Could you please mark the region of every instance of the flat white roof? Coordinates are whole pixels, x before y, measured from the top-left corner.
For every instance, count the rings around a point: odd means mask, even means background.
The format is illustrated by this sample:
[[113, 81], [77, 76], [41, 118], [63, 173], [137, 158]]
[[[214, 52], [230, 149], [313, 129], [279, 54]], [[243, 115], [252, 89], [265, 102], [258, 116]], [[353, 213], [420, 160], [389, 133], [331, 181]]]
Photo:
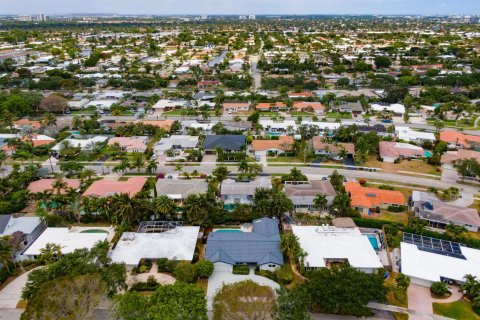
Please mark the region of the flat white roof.
[[[106, 240], [109, 232], [89, 233], [82, 233], [80, 229], [58, 228], [47, 228], [22, 255], [40, 255], [40, 250], [46, 247], [47, 243], [54, 243], [61, 246], [61, 251], [63, 254], [72, 252], [77, 249], [82, 249], [84, 248], [91, 249], [97, 242]], [[100, 229], [105, 230], [105, 228], [95, 228], [94, 229]]]
[[351, 266], [360, 269], [374, 268], [372, 269], [382, 268], [383, 266], [380, 260], [372, 246], [367, 236], [361, 234], [358, 228], [338, 228], [330, 226], [292, 226], [293, 233], [298, 237], [301, 248], [307, 253], [305, 260], [305, 266], [317, 268], [322, 267], [326, 267], [326, 259], [347, 259]]
[[0, 236], [5, 235], [11, 235], [16, 232], [19, 231], [27, 235], [32, 233], [41, 223], [41, 218], [37, 217], [19, 217], [17, 218], [11, 218], [8, 225], [7, 226], [3, 233], [4, 234], [0, 233]]
[[435, 253], [419, 250], [416, 245], [404, 242], [401, 242], [401, 269], [403, 273], [409, 276], [434, 282], [440, 281], [440, 276], [458, 281], [463, 282], [463, 277], [467, 274], [471, 274], [480, 278], [480, 250], [465, 247], [461, 247], [462, 254], [465, 256], [466, 260]]
[[124, 232], [110, 256], [113, 262], [124, 263], [128, 265], [137, 265], [141, 258], [151, 259], [166, 258], [172, 260], [183, 260], [192, 261], [200, 228], [199, 226], [182, 226], [160, 233], [146, 233]]

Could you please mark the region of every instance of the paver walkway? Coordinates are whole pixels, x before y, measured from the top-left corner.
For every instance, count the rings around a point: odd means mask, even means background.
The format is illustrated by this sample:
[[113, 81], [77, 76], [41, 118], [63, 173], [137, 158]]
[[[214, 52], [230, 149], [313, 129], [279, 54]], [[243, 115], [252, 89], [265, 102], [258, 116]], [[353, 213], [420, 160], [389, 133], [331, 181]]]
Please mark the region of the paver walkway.
[[167, 274], [157, 272], [158, 268], [156, 262], [153, 262], [150, 271], [147, 273], [143, 273], [135, 275], [131, 275], [131, 273], [128, 273], [126, 282], [129, 287], [135, 283], [142, 282], [146, 282], [149, 277], [150, 276], [154, 276], [158, 283], [163, 285], [175, 283], [176, 279], [172, 276]]
[[[446, 303], [456, 301], [462, 298], [462, 293], [458, 291], [458, 287], [452, 286], [452, 294], [449, 298], [443, 299], [435, 299], [431, 297], [430, 290], [428, 287], [426, 287], [414, 284], [411, 284], [408, 289], [408, 302], [409, 310], [412, 310], [416, 312], [428, 314], [433, 314], [433, 302]], [[413, 315], [408, 319], [412, 320], [423, 319], [421, 316]]]

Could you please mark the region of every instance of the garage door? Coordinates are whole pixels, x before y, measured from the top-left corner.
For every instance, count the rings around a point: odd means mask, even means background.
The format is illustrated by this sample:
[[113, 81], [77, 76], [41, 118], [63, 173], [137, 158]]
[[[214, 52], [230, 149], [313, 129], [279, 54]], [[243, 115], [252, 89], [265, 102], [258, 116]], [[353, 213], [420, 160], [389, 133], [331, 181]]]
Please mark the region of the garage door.
[[232, 272], [232, 268], [234, 268], [230, 265], [225, 263], [217, 262], [218, 263], [214, 263], [214, 269], [215, 271], [228, 272]]

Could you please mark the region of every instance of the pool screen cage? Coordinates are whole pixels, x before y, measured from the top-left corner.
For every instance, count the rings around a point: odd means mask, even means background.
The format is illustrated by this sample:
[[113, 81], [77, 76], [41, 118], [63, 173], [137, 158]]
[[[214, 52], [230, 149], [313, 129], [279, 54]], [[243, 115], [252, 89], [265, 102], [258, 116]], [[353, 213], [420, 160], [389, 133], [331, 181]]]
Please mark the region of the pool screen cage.
[[160, 233], [172, 230], [174, 230], [178, 227], [184, 226], [183, 225], [183, 221], [142, 221], [137, 231], [139, 233]]

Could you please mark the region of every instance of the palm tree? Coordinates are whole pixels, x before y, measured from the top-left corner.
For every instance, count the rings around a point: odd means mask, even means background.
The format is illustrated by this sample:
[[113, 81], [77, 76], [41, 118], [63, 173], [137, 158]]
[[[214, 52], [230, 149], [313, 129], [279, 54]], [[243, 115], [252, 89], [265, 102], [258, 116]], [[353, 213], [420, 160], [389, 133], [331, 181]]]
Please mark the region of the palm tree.
[[320, 211], [324, 210], [327, 206], [328, 205], [328, 201], [326, 195], [322, 194], [317, 194], [314, 200], [314, 207]]
[[181, 175], [183, 169], [183, 165], [181, 164], [176, 164], [174, 168], [175, 171], [177, 171], [179, 176]]
[[348, 208], [350, 208], [350, 198], [348, 194], [346, 193], [339, 193], [335, 198], [333, 201], [332, 208], [337, 216], [343, 216]]
[[125, 193], [120, 194], [116, 194], [112, 196], [109, 202], [110, 206], [110, 210], [109, 212], [110, 216], [110, 220], [115, 223], [120, 224], [127, 226], [131, 226], [132, 221], [137, 219], [139, 213], [137, 211], [131, 198]]
[[211, 204], [214, 200], [209, 198], [206, 194], [191, 194], [184, 200], [183, 205], [183, 209], [184, 219], [190, 223], [194, 225], [202, 225], [206, 222], [207, 214], [210, 208]]
[[119, 116], [121, 115], [121, 111], [117, 108], [115, 108], [115, 109], [111, 111], [111, 115], [115, 117], [116, 117], [116, 121], [118, 124], [119, 120]]
[[212, 174], [215, 178], [216, 181], [220, 183], [228, 178], [230, 172], [226, 166], [222, 165], [220, 165], [213, 170]]
[[157, 171], [158, 166], [157, 162], [153, 159], [152, 159], [147, 163], [146, 172], [151, 175]]
[[154, 199], [154, 206], [157, 212], [161, 214], [163, 217], [168, 218], [166, 217], [171, 218], [173, 214], [176, 210], [176, 205], [174, 201], [169, 197], [165, 195], [162, 195]]
[[1, 242], [0, 240], [0, 262], [7, 270], [10, 274], [10, 269], [9, 264], [13, 261], [12, 254], [12, 246], [6, 241], [2, 240]]
[[54, 262], [54, 260], [59, 258], [62, 255], [61, 250], [61, 246], [57, 244], [53, 243], [47, 243], [45, 247], [45, 248], [40, 249], [40, 252], [39, 259], [42, 263], [47, 264]]
[[57, 122], [56, 116], [53, 114], [48, 112], [44, 114], [41, 122], [46, 126], [55, 126]]
[[280, 224], [280, 227], [284, 216], [288, 213], [293, 210], [294, 207], [292, 201], [288, 198], [284, 192], [276, 191], [272, 194], [270, 213], [269, 211], [269, 216], [274, 217], [275, 217], [279, 220]]
[[61, 194], [62, 190], [65, 190], [68, 186], [68, 185], [62, 178], [58, 178], [60, 179], [56, 179], [52, 184], [52, 187], [55, 192], [56, 190], [56, 194], [58, 195]]
[[480, 281], [476, 279], [478, 278], [477, 277], [470, 274], [468, 274], [464, 276], [465, 282], [461, 287], [462, 291], [464, 291], [469, 298], [475, 297], [475, 296], [480, 294]]
[[249, 168], [249, 167], [248, 163], [246, 159], [242, 159], [238, 164], [238, 171], [242, 173], [244, 173], [248, 172]]
[[94, 170], [90, 169], [87, 169], [81, 173], [80, 176], [81, 179], [86, 179], [87, 181], [92, 179], [92, 177], [96, 176], [96, 172]]
[[8, 157], [6, 153], [2, 150], [0, 150], [0, 167], [2, 167], [3, 166], [5, 162]]
[[143, 155], [144, 154], [136, 152], [138, 153], [134, 153], [132, 159], [132, 167], [137, 168], [137, 173], [140, 173], [141, 168], [144, 166], [144, 162]]

